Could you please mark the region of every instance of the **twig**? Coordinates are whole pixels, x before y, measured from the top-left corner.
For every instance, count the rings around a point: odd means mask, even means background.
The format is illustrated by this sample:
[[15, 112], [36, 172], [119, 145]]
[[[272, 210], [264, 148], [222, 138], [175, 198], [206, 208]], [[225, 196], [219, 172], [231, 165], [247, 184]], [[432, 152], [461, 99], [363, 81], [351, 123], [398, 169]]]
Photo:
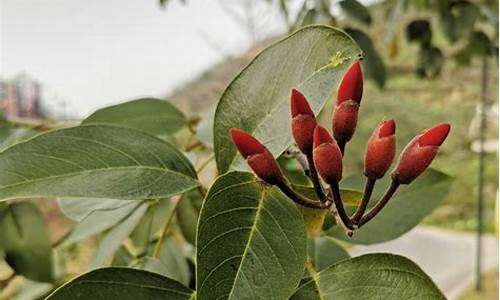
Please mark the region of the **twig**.
[[322, 185], [319, 179], [317, 171], [315, 167], [314, 162], [311, 152], [306, 155], [307, 159], [309, 168], [309, 176], [313, 184], [315, 192], [321, 202], [326, 202], [329, 200], [326, 194], [323, 189]]
[[291, 199], [298, 204], [306, 207], [319, 209], [323, 209], [328, 208], [329, 203], [325, 203], [318, 201], [312, 200], [304, 197], [298, 194], [294, 191], [284, 182], [281, 183], [277, 185], [280, 190]]
[[366, 210], [368, 204], [370, 200], [375, 184], [376, 180], [368, 178], [366, 182], [362, 200], [351, 220], [352, 220], [353, 225], [356, 227]]
[[[353, 228], [350, 220], [344, 208], [341, 198], [338, 182], [330, 184], [332, 193], [334, 206], [333, 204], [330, 208], [335, 217], [335, 213], [337, 213], [339, 218], [340, 218], [340, 224], [338, 225], [342, 225], [346, 231], [347, 236], [352, 236], [352, 234]], [[334, 207], [336, 211], [333, 211], [332, 207]]]
[[164, 240], [167, 234], [173, 220], [175, 214], [180, 203], [184, 198], [185, 197], [180, 197], [178, 201], [175, 203], [170, 215], [168, 219], [156, 244], [154, 249], [153, 256], [154, 258], [158, 258], [160, 253], [161, 248]]
[[358, 227], [360, 227], [368, 222], [373, 218], [381, 211], [391, 198], [394, 194], [398, 188], [400, 184], [392, 179], [390, 186], [389, 186], [381, 200], [377, 203], [377, 205], [370, 210], [366, 215], [361, 218], [358, 224]]

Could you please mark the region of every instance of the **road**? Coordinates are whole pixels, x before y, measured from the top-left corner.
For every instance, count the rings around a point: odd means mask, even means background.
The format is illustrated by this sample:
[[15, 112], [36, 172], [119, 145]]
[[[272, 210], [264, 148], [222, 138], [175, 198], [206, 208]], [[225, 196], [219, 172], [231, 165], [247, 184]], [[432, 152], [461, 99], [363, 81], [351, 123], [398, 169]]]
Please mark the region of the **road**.
[[[442, 290], [449, 300], [457, 300], [461, 293], [473, 283], [475, 266], [476, 242], [476, 236], [472, 233], [467, 233], [447, 230], [430, 227], [419, 227], [414, 229], [405, 235], [395, 240], [374, 245], [353, 247], [349, 252], [354, 256], [375, 252], [388, 252], [405, 256], [417, 263], [436, 283]], [[494, 235], [488, 234], [483, 237], [482, 266], [484, 271], [498, 269], [498, 240]]]

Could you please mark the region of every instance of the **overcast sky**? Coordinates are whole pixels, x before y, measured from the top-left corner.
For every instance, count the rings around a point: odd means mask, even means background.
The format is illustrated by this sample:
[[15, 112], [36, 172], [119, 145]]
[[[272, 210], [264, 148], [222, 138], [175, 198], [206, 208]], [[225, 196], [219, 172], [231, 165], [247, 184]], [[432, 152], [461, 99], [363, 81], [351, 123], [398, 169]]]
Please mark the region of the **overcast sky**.
[[[227, 11], [240, 12], [243, 6], [234, 4], [236, 0], [190, 0], [188, 5], [183, 5], [176, 0], [172, 0], [167, 9], [160, 9], [157, 0], [1, 0], [0, 76], [4, 78], [10, 78], [21, 72], [26, 72], [43, 83], [51, 93], [66, 101], [70, 112], [82, 117], [102, 106], [141, 96], [162, 96], [186, 80], [192, 78], [223, 58], [225, 54], [233, 54], [245, 50], [251, 43], [251, 35], [234, 20], [234, 14]], [[253, 9], [258, 16], [257, 29], [261, 36], [284, 30], [279, 16], [269, 13], [270, 9], [263, 4]], [[52, 106], [58, 103], [48, 103]]]

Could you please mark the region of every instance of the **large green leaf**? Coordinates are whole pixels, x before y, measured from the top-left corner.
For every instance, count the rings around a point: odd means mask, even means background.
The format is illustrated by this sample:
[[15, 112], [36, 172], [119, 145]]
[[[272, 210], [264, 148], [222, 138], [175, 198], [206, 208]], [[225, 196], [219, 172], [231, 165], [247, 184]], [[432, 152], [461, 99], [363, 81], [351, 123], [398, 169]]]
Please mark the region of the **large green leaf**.
[[368, 254], [362, 256], [343, 261], [320, 272], [308, 282], [302, 285], [290, 299], [295, 300], [340, 300], [378, 299], [391, 300], [417, 299], [422, 300], [442, 300], [446, 299], [439, 289], [427, 275], [414, 263], [405, 257], [389, 254]]
[[191, 189], [197, 186], [196, 174], [192, 166], [185, 156], [171, 145], [153, 136], [134, 129], [108, 125], [87, 125], [52, 131], [15, 145], [0, 152], [0, 199], [35, 197], [82, 197], [133, 200], [165, 198]]
[[239, 128], [249, 132], [265, 144], [276, 157], [289, 146], [293, 141], [290, 130], [290, 121], [289, 100], [291, 88], [298, 88], [308, 99], [314, 112], [318, 113], [324, 105], [336, 92], [339, 83], [344, 73], [361, 52], [352, 39], [340, 30], [325, 26], [319, 25], [303, 28], [299, 30], [261, 52], [227, 87], [218, 104], [214, 121], [214, 146], [217, 164], [220, 173], [224, 173], [230, 169], [242, 169], [246, 168], [240, 156], [236, 155], [236, 150], [229, 136], [229, 129], [233, 127]]
[[[438, 206], [447, 194], [451, 185], [451, 178], [445, 174], [435, 170], [429, 169], [419, 178], [409, 186], [401, 186], [394, 196], [383, 210], [373, 219], [358, 230], [356, 230], [352, 238], [346, 238], [344, 232], [337, 226], [329, 230], [328, 234], [340, 239], [344, 239], [353, 243], [366, 244], [370, 244], [382, 242], [394, 239], [406, 233], [417, 225]], [[343, 183], [343, 187], [356, 188], [362, 188], [365, 180], [362, 175], [345, 178]], [[387, 178], [377, 183], [376, 189], [370, 203], [371, 207], [377, 202], [384, 189], [389, 184], [388, 179], [391, 176], [386, 176]]]
[[250, 173], [231, 172], [218, 178], [208, 193], [201, 210], [197, 234], [197, 273], [196, 277], [197, 295], [198, 299], [286, 299], [290, 296], [302, 277], [306, 259], [307, 243], [303, 220], [294, 203], [283, 195], [276, 188], [267, 189]]
[[179, 130], [183, 127], [187, 125], [187, 120], [184, 114], [173, 105], [167, 101], [153, 98], [143, 98], [112, 106], [106, 107], [95, 112], [83, 121], [82, 124], [100, 123], [120, 125], [130, 127], [149, 132], [156, 135], [172, 134]]
[[36, 281], [49, 282], [53, 280], [52, 263], [52, 251], [50, 239], [42, 215], [38, 209], [34, 204], [27, 202], [17, 202], [3, 207], [0, 211], [0, 247], [5, 253], [5, 260], [16, 273]]
[[107, 300], [111, 299], [130, 300], [155, 300], [159, 299], [180, 300], [189, 300], [193, 295], [193, 291], [174, 280], [151, 272], [129, 268], [118, 268], [117, 267], [100, 269], [81, 275], [58, 289], [46, 298], [46, 300]]

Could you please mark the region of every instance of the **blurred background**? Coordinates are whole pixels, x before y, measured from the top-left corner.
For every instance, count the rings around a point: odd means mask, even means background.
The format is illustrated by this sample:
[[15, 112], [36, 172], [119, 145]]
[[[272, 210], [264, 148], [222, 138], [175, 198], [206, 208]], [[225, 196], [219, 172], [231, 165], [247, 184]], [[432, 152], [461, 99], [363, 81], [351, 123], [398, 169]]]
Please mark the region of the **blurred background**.
[[[418, 227], [405, 236], [385, 244], [352, 249], [353, 253], [380, 251], [401, 253], [413, 259], [427, 271], [451, 299], [498, 299], [497, 193], [498, 187], [498, 1], [406, 0], [355, 1], [261, 0], [191, 0], [179, 1], [135, 0], [81, 1], [3, 0], [1, 4], [0, 69], [0, 107], [5, 121], [17, 124], [35, 124], [78, 121], [99, 108], [139, 97], [152, 96], [170, 101], [192, 118], [209, 118], [224, 89], [235, 75], [261, 50], [289, 32], [306, 25], [320, 23], [341, 27], [357, 41], [366, 54], [363, 69], [367, 78], [357, 133], [347, 149], [345, 172], [352, 173], [362, 171], [364, 143], [375, 126], [385, 117], [395, 118], [398, 125], [397, 133], [400, 147], [418, 132], [438, 122], [452, 123], [451, 135], [432, 166], [453, 176], [454, 183], [443, 204]], [[58, 239], [72, 223], [63, 217], [54, 203], [38, 202], [44, 211], [54, 240]], [[331, 103], [320, 118], [327, 124], [332, 108]], [[438, 257], [445, 257], [456, 264], [452, 269]], [[33, 299], [28, 295], [15, 297], [11, 299]], [[478, 249], [478, 232], [482, 242]]]

